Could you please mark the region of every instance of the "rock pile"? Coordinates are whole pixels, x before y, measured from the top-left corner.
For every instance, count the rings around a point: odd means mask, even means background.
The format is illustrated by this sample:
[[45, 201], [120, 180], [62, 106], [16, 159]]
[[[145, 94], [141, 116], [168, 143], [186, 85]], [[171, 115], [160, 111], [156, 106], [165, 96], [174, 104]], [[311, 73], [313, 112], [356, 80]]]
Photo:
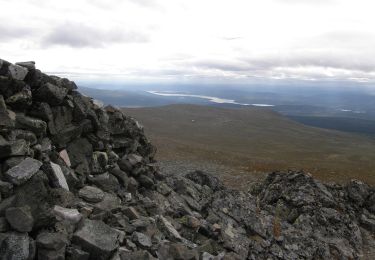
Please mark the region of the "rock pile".
[[15, 260], [44, 259], [48, 260], [67, 259], [73, 260], [100, 259], [124, 260], [129, 259], [356, 259], [363, 257], [373, 260], [375, 243], [375, 189], [357, 181], [353, 181], [346, 186], [322, 184], [303, 172], [271, 173], [263, 183], [254, 184], [249, 192], [244, 192], [226, 189], [217, 178], [198, 171], [183, 175], [179, 174], [166, 176], [153, 165], [155, 150], [146, 138], [141, 125], [112, 106], [103, 107], [101, 103], [79, 93], [75, 84], [67, 79], [46, 75], [36, 69], [34, 62], [22, 62], [15, 65], [0, 59], [0, 259]]

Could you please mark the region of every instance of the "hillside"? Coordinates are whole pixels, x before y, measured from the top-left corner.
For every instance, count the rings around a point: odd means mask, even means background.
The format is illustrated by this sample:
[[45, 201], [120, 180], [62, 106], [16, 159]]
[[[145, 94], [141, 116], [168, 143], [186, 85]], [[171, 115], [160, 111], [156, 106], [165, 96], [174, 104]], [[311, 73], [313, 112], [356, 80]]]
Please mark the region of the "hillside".
[[375, 140], [357, 135], [306, 126], [295, 122], [271, 110], [252, 107], [237, 109], [217, 108], [213, 107], [190, 105], [171, 105], [157, 108], [127, 108], [122, 110], [141, 121], [145, 125], [146, 133], [158, 149], [157, 157], [160, 161], [185, 163], [210, 164], [217, 165], [219, 169], [223, 166], [233, 170], [222, 176], [229, 184], [246, 188], [246, 179], [251, 180], [265, 172], [290, 168], [301, 169], [311, 172], [315, 176], [326, 181], [347, 181], [354, 177], [375, 184]]

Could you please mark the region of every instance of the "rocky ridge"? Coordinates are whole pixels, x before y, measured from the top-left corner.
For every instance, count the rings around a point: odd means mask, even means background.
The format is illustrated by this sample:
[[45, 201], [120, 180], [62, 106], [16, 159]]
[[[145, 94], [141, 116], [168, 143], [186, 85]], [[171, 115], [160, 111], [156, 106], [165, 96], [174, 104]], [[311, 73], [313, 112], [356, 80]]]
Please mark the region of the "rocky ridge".
[[147, 140], [139, 123], [112, 106], [103, 106], [100, 102], [80, 94], [75, 83], [66, 79], [47, 75], [36, 69], [34, 62], [10, 63], [0, 59], [0, 259], [12, 260], [45, 259], [49, 260], [64, 259], [76, 260], [95, 259], [123, 260], [128, 259], [369, 259], [375, 259], [375, 188], [354, 180], [346, 185], [323, 184], [304, 172], [276, 172], [269, 174], [263, 182], [253, 184], [248, 192], [227, 189], [216, 177], [197, 171], [186, 174], [162, 174], [154, 164], [155, 149]]

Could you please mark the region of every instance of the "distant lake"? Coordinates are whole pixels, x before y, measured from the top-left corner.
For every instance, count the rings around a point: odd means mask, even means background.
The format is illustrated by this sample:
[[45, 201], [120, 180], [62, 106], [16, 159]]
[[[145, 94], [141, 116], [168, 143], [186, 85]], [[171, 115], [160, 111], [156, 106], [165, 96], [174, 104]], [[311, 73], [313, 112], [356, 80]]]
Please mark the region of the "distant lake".
[[148, 93], [161, 96], [174, 97], [185, 97], [200, 98], [209, 100], [210, 102], [222, 104], [233, 104], [247, 106], [253, 105], [251, 106], [266, 107], [272, 107], [275, 105], [265, 104], [249, 104], [236, 102], [235, 100], [219, 98], [217, 97], [208, 96], [200, 95], [189, 94], [173, 93], [169, 92], [151, 91], [147, 91]]

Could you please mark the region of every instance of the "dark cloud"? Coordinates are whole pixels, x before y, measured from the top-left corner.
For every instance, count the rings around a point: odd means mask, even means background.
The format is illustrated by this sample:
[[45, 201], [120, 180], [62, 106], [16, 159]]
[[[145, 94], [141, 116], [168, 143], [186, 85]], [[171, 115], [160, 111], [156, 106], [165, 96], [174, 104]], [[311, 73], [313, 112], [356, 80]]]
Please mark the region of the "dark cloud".
[[75, 48], [81, 48], [88, 47], [99, 48], [104, 47], [109, 44], [120, 43], [139, 43], [148, 42], [149, 40], [148, 36], [144, 34], [132, 31], [127, 31], [123, 29], [111, 30], [105, 30], [97, 28], [92, 27], [82, 24], [65, 23], [54, 28], [52, 30], [43, 40], [42, 42], [44, 46], [58, 45], [62, 45], [69, 46]]

